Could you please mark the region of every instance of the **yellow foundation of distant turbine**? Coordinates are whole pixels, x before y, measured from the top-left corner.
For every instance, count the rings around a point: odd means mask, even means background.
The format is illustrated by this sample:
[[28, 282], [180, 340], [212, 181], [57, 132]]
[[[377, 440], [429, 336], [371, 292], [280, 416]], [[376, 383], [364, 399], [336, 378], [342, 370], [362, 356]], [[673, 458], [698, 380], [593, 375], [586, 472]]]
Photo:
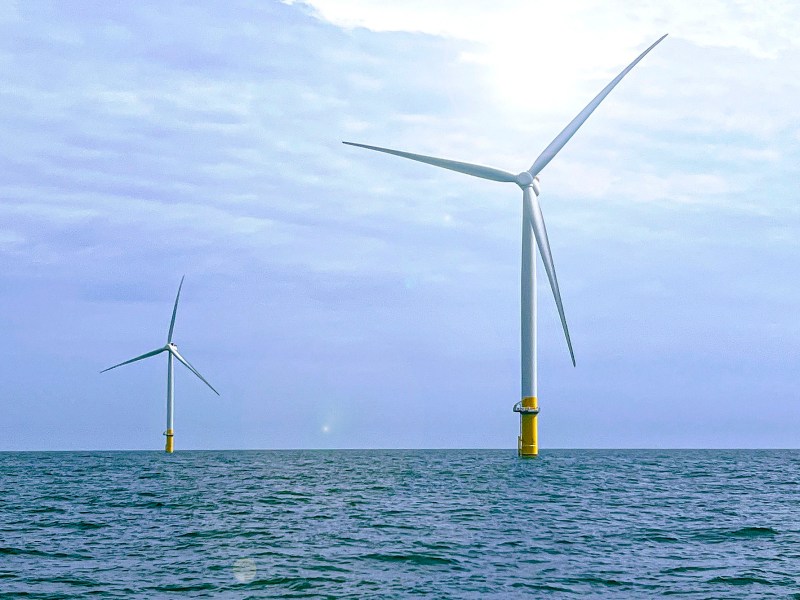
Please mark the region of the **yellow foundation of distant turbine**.
[[165, 449], [166, 453], [174, 453], [174, 441], [173, 443], [174, 436], [174, 432], [171, 428], [165, 431], [166, 440], [166, 444]]
[[538, 401], [536, 397], [526, 397], [514, 407], [514, 411], [520, 413], [520, 434], [518, 438], [518, 452], [519, 456], [538, 456]]

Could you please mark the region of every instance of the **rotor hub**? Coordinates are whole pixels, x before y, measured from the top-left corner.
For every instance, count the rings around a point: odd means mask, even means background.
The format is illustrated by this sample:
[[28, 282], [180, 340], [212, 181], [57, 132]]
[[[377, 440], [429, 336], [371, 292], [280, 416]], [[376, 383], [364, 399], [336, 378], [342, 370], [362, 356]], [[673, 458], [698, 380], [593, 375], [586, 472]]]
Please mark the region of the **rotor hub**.
[[516, 183], [522, 188], [528, 187], [532, 185], [534, 181], [534, 177], [527, 171], [523, 171], [516, 176]]

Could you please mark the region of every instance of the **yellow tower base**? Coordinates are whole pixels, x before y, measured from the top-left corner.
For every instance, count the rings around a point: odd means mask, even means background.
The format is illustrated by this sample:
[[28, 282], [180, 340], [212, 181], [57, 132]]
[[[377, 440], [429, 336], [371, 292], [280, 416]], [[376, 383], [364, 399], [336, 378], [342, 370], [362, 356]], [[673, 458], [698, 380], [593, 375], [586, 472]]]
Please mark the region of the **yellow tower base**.
[[174, 453], [173, 437], [174, 439], [174, 432], [172, 429], [168, 429], [165, 433], [166, 438], [166, 442], [165, 451], [168, 453]]
[[526, 397], [514, 406], [514, 411], [520, 413], [520, 434], [518, 438], [518, 455], [525, 457], [538, 455], [538, 415], [539, 411], [537, 397]]

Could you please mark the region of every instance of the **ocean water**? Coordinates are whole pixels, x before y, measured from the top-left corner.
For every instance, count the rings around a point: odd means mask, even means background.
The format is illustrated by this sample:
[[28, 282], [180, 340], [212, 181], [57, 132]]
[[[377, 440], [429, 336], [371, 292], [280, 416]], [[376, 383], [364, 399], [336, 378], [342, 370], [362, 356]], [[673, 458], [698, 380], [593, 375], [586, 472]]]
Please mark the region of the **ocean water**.
[[544, 451], [537, 460], [521, 460], [510, 450], [426, 451], [308, 451], [128, 452], [0, 453], [0, 598], [154, 598], [187, 597], [244, 598], [498, 598], [578, 597], [641, 598], [675, 595], [691, 598], [800, 598], [800, 451]]

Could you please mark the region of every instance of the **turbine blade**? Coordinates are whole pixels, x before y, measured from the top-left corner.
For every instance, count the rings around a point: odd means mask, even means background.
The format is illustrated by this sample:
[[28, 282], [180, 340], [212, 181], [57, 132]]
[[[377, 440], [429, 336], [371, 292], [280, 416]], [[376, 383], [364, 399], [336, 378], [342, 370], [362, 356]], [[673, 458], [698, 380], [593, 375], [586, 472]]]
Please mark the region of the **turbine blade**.
[[343, 144], [369, 149], [394, 155], [454, 171], [485, 179], [501, 182], [516, 182], [516, 175], [508, 172], [490, 167], [445, 159], [428, 156], [368, 145], [343, 141]]
[[575, 366], [575, 359], [561, 298], [550, 247], [545, 225], [538, 199], [531, 191], [530, 187], [523, 189], [523, 202], [530, 203], [531, 225], [556, 303], [562, 326], [573, 364]]
[[118, 367], [151, 357], [161, 353], [167, 349], [162, 347], [134, 358], [115, 365], [103, 370], [99, 373], [102, 373]]
[[668, 35], [665, 34], [645, 50], [599, 93], [557, 136], [538, 157], [528, 171], [532, 176], [536, 176], [557, 154], [576, 132], [611, 91], [637, 63]]
[[182, 286], [185, 276], [182, 277], [176, 297], [171, 319], [167, 343], [171, 343], [173, 335], [174, 327], [176, 316], [177, 308]]
[[173, 348], [169, 350], [173, 355], [178, 360], [182, 363], [191, 371], [211, 389], [215, 393], [219, 396], [219, 393], [187, 360], [181, 356], [179, 352]]

